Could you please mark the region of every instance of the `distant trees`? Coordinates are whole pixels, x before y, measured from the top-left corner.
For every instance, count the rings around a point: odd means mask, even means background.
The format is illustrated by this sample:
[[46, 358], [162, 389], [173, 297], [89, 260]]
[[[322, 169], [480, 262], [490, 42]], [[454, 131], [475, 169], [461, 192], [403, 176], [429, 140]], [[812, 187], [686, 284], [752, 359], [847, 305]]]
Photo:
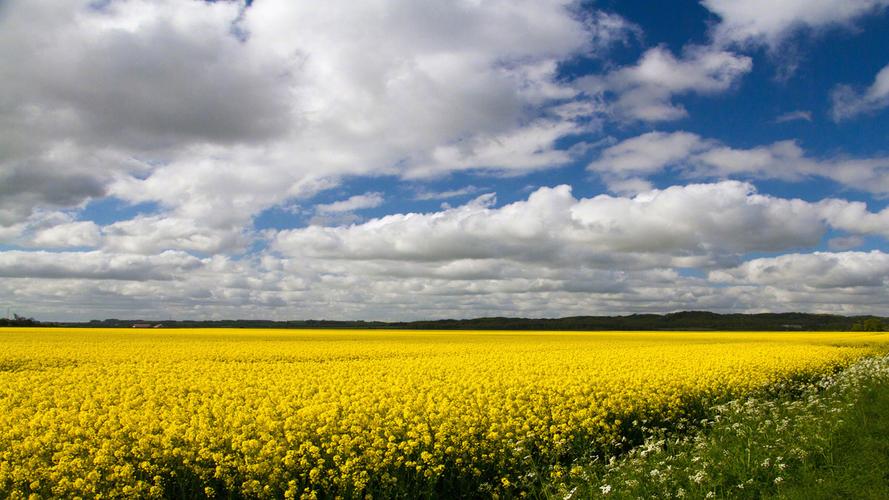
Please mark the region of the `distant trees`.
[[57, 322], [42, 322], [16, 314], [11, 318], [0, 318], [0, 326], [55, 326], [105, 328], [131, 327], [135, 323], [148, 323], [169, 328], [310, 328], [405, 329], [496, 330], [665, 330], [752, 331], [889, 331], [889, 317], [863, 316], [852, 317], [836, 315], [797, 313], [721, 314], [703, 311], [685, 311], [663, 315], [653, 314], [638, 314], [623, 316], [585, 316], [558, 318], [522, 318], [498, 317], [400, 322], [322, 320], [299, 320], [283, 321], [261, 320], [163, 320], [159, 321], [116, 319], [95, 320], [79, 323]]
[[861, 321], [853, 323], [851, 330], [854, 331], [887, 331], [887, 325], [879, 318], [868, 318]]
[[38, 326], [41, 324], [33, 318], [24, 317], [17, 314], [13, 314], [13, 318], [0, 318], [0, 326]]

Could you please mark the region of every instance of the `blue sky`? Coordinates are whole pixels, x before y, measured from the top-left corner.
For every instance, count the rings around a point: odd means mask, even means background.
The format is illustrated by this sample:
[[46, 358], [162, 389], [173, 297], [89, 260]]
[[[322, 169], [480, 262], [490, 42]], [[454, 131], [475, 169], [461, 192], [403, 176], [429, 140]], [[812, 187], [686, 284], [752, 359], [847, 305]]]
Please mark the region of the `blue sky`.
[[81, 320], [104, 317], [421, 319], [501, 315], [541, 317], [705, 309], [722, 312], [796, 311], [886, 314], [889, 294], [889, 0], [627, 2], [623, 1], [348, 2], [113, 0], [103, 2], [15, 0], [0, 5], [0, 50], [11, 55], [0, 66], [0, 305], [46, 320]]

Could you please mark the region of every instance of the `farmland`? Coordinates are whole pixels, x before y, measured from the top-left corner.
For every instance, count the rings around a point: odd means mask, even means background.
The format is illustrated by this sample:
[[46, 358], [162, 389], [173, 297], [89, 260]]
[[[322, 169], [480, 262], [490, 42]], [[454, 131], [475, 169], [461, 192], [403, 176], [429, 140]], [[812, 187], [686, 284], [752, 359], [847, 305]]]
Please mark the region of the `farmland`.
[[826, 377], [865, 357], [883, 353], [889, 348], [889, 334], [859, 333], [650, 332], [477, 332], [317, 330], [225, 330], [39, 329], [0, 329], [0, 497], [142, 496], [311, 498], [333, 496], [514, 495], [570, 479], [575, 462], [625, 452], [644, 440], [647, 427], [673, 428], [694, 420], [716, 405], [774, 387]]

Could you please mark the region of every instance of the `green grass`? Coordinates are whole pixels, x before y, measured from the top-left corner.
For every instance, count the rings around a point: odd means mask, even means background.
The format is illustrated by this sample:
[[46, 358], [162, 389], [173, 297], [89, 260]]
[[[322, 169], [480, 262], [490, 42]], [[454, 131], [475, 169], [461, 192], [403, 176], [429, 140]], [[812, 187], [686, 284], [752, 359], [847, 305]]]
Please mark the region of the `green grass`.
[[864, 360], [837, 374], [815, 382], [789, 384], [759, 395], [716, 407], [708, 418], [694, 424], [691, 432], [651, 428], [648, 441], [622, 456], [573, 464], [567, 477], [549, 483], [539, 492], [540, 496], [554, 498], [778, 498], [810, 500], [824, 498], [889, 498], [889, 356]]
[[860, 398], [848, 413], [848, 417], [836, 432], [831, 448], [811, 466], [801, 468], [779, 496], [788, 499], [823, 499], [846, 498], [869, 499], [889, 499], [889, 383], [883, 382], [869, 385], [863, 389]]

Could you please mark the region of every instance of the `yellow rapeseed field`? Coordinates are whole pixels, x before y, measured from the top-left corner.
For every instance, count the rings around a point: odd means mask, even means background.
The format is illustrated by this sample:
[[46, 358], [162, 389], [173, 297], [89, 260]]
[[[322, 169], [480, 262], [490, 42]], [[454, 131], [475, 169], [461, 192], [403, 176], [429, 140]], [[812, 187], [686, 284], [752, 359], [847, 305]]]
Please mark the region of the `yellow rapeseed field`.
[[672, 422], [694, 414], [695, 409], [791, 378], [816, 376], [888, 347], [889, 335], [859, 333], [482, 332], [301, 330], [180, 330], [0, 329], [0, 498], [201, 496], [292, 497], [495, 494], [517, 493], [535, 482], [569, 474], [573, 456], [614, 448], [646, 422]]

